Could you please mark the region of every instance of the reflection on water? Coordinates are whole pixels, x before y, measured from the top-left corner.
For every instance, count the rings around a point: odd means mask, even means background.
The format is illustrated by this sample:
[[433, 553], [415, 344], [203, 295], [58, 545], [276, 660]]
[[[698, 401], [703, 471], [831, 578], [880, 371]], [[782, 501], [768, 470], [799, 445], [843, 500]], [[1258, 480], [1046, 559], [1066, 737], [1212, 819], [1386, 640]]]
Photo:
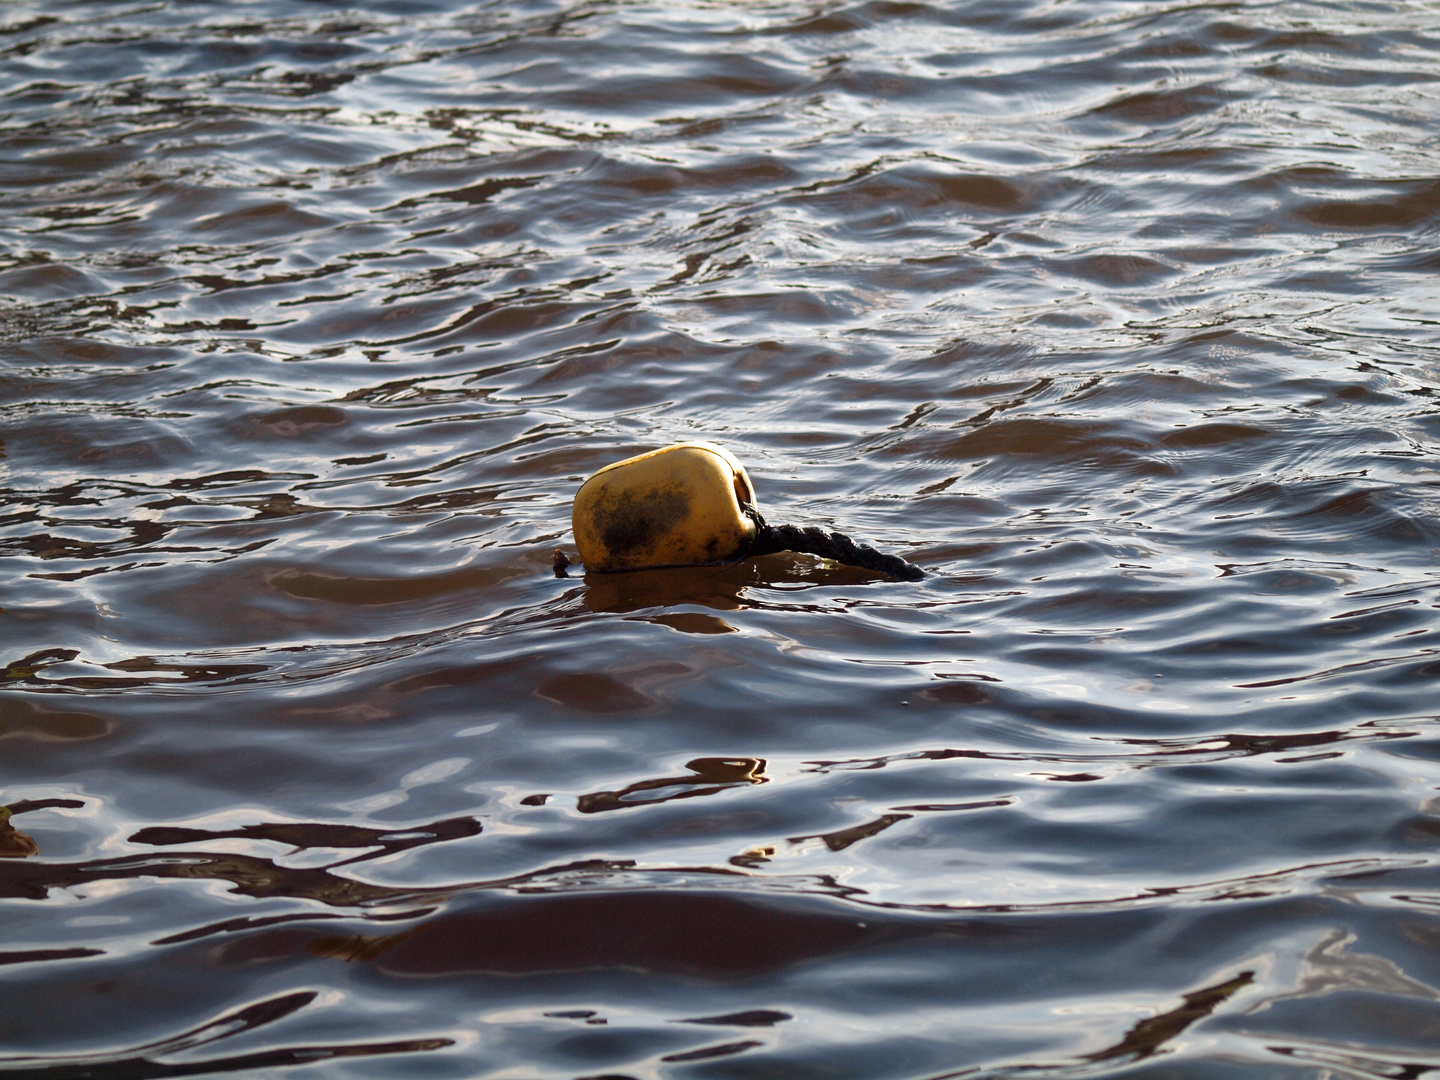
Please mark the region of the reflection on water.
[[718, 794], [733, 784], [766, 784], [764, 758], [699, 758], [685, 763], [690, 775], [638, 781], [618, 791], [606, 791], [582, 795], [576, 802], [580, 813], [596, 813], [673, 800]]
[[1347, 947], [1355, 943], [1356, 935], [1343, 929], [1335, 928], [1305, 954], [1300, 981], [1293, 991], [1261, 1002], [1253, 1012], [1268, 1008], [1276, 1002], [1292, 998], [1315, 997], [1349, 990], [1399, 995], [1414, 998], [1440, 1000], [1440, 990], [1407, 976], [1399, 966], [1385, 957], [1348, 951]]
[[318, 901], [325, 904], [342, 907], [412, 896], [414, 891], [381, 887], [332, 874], [324, 869], [286, 867], [272, 860], [237, 854], [177, 853], [160, 858], [143, 855], [66, 865], [41, 863], [20, 869], [0, 871], [0, 891], [4, 896], [44, 900], [52, 889], [65, 889], [129, 878], [161, 878], [215, 880], [230, 883], [238, 894], [254, 897], [286, 896]]
[[50, 808], [80, 809], [86, 805], [81, 800], [53, 798], [35, 800], [29, 799], [16, 801], [7, 806], [0, 806], [0, 858], [23, 858], [37, 854], [40, 848], [34, 838], [18, 830], [12, 820], [14, 816]]
[[1084, 1056], [1084, 1060], [1096, 1062], [1120, 1058], [1138, 1060], [1150, 1057], [1196, 1022], [1206, 1017], [1238, 991], [1254, 982], [1254, 972], [1246, 971], [1225, 982], [1183, 995], [1184, 1003], [1180, 1007], [1139, 1022], [1115, 1045]]
[[[806, 2], [633, 4], [562, 0], [146, 5], [12, 3], [0, 9], [0, 550], [7, 572], [0, 620], [1, 1064], [22, 1076], [135, 1078], [227, 1072], [548, 1077], [815, 1076], [915, 1080], [952, 1076], [1414, 1077], [1436, 1069], [1440, 623], [1436, 88], [1440, 51], [1426, 6]], [[723, 443], [746, 465], [765, 515], [860, 537], [933, 570], [912, 586], [789, 552], [718, 567], [584, 576], [571, 566], [570, 501], [586, 475], [640, 450], [698, 438]]]
[[129, 838], [131, 843], [164, 846], [184, 844], [203, 844], [209, 841], [230, 838], [270, 841], [293, 846], [297, 851], [315, 848], [372, 848], [376, 849], [333, 864], [332, 868], [396, 853], [424, 844], [478, 835], [482, 830], [481, 824], [471, 818], [455, 818], [415, 828], [392, 830], [314, 823], [266, 823], [222, 831], [168, 827], [153, 827], [141, 830]]
[[40, 1056], [15, 1058], [12, 1063], [23, 1066], [16, 1075], [62, 1079], [87, 1077], [99, 1080], [153, 1080], [157, 1078], [304, 1065], [333, 1060], [377, 1055], [434, 1051], [452, 1044], [446, 1039], [412, 1040], [388, 1043], [295, 1046], [181, 1063], [156, 1060], [161, 1057], [234, 1038], [279, 1021], [312, 1004], [319, 995], [314, 991], [293, 993], [238, 1009], [182, 1034], [117, 1054], [64, 1057]]
[[22, 858], [37, 854], [39, 849], [33, 838], [17, 830], [10, 821], [13, 810], [8, 807], [0, 807], [0, 858]]

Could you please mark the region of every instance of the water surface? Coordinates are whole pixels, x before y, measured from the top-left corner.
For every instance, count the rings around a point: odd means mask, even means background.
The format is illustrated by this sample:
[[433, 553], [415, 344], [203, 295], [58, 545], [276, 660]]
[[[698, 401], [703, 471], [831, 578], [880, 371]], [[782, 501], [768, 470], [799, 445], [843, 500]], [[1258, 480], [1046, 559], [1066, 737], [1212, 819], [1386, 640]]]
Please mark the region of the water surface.
[[[107, 1080], [211, 1074], [469, 1078], [1420, 1077], [1440, 1070], [1440, 543], [1439, 34], [1427, 3], [794, 2], [16, 3], [0, 9], [0, 567], [0, 797], [14, 813], [0, 844], [0, 1072]], [[770, 520], [836, 528], [928, 567], [917, 584], [782, 553], [727, 567], [555, 578], [577, 484], [610, 460], [695, 437], [723, 442], [747, 464]]]

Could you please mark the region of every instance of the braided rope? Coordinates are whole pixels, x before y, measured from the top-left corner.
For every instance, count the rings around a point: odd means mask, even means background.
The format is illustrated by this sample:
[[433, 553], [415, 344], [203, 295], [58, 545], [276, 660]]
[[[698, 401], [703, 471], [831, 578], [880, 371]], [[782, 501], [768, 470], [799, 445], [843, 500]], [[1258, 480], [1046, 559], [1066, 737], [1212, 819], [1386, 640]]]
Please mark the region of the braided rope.
[[807, 553], [845, 564], [877, 571], [904, 580], [920, 580], [925, 574], [923, 569], [897, 556], [883, 553], [868, 545], [858, 544], [839, 532], [827, 532], [817, 527], [799, 527], [791, 525], [770, 526], [752, 504], [744, 503], [741, 510], [757, 525], [757, 535], [745, 555], [753, 556], [789, 551]]

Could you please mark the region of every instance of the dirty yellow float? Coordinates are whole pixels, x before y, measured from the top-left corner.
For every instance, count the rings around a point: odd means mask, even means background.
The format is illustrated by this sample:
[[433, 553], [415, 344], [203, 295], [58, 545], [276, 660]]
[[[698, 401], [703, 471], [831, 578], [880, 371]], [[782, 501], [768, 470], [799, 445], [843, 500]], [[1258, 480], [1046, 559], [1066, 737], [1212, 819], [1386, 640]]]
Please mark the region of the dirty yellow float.
[[[725, 563], [752, 556], [787, 550], [805, 552], [909, 580], [918, 580], [925, 572], [897, 556], [884, 554], [839, 534], [818, 529], [768, 525], [755, 507], [754, 488], [743, 466], [727, 450], [710, 442], [687, 442], [666, 447], [610, 464], [592, 475], [578, 490], [572, 509], [572, 529], [586, 571], [605, 572]], [[564, 568], [557, 558], [557, 572]]]

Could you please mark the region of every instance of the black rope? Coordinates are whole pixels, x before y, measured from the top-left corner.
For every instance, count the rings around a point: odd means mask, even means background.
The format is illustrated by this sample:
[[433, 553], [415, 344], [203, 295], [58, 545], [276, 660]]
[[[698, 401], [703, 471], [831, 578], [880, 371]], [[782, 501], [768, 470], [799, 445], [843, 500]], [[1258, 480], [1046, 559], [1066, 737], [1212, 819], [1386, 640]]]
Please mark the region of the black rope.
[[923, 569], [897, 556], [885, 554], [868, 545], [860, 544], [837, 532], [827, 532], [817, 527], [799, 527], [791, 525], [770, 526], [752, 504], [742, 503], [742, 511], [756, 524], [758, 532], [745, 556], [754, 556], [790, 551], [812, 554], [838, 562], [881, 572], [903, 580], [920, 580], [925, 574]]

